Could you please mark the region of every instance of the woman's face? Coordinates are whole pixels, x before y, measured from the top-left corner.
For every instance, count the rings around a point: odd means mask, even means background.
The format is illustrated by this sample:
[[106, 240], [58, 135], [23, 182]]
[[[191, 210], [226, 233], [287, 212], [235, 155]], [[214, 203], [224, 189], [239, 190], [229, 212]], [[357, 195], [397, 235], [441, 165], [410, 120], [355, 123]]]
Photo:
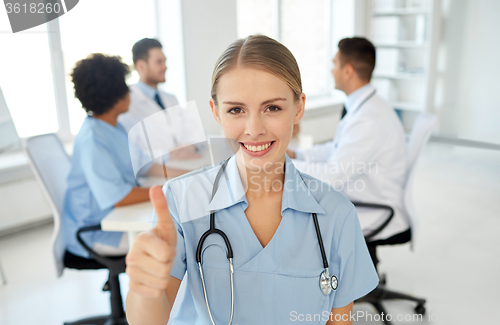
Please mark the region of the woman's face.
[[239, 146], [239, 150], [236, 155], [239, 162], [243, 163], [248, 169], [258, 171], [271, 168], [278, 162], [284, 163], [284, 155], [292, 136], [293, 125], [298, 123], [304, 114], [305, 95], [301, 94], [300, 99], [296, 101], [292, 90], [284, 81], [269, 73], [259, 69], [238, 67], [222, 75], [218, 81], [217, 90], [218, 107], [211, 98], [210, 103], [215, 118], [222, 127], [226, 138], [235, 140]]

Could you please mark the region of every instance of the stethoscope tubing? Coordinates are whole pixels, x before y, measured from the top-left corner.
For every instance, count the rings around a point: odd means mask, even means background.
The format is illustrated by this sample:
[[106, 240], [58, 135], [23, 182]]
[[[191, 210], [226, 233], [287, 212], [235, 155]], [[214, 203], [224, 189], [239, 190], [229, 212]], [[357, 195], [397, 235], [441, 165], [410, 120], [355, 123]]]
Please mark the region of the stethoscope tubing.
[[[202, 250], [203, 244], [205, 240], [208, 236], [212, 234], [216, 234], [220, 235], [223, 239], [227, 247], [227, 258], [233, 258], [233, 253], [231, 245], [228, 238], [224, 232], [220, 230], [215, 228], [215, 211], [210, 211], [210, 228], [202, 236], [199, 241], [196, 253], [196, 259], [197, 263], [201, 263], [202, 257]], [[222, 165], [218, 173], [214, 182], [211, 199], [213, 199], [217, 190], [220, 178], [226, 167], [229, 161], [229, 157]]]

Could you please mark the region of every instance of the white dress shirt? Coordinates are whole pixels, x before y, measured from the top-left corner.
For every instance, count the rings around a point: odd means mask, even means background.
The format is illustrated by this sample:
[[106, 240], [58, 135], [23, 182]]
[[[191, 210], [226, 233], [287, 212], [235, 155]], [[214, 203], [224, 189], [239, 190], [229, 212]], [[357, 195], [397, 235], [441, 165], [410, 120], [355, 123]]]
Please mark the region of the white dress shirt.
[[[375, 90], [369, 83], [349, 95], [346, 102], [347, 115], [339, 122], [334, 140], [323, 144], [317, 145], [309, 149], [297, 150], [295, 164], [300, 171], [307, 173], [333, 186], [347, 196], [350, 200], [354, 201], [390, 205], [396, 213], [388, 226], [371, 240], [385, 239], [408, 229], [409, 225], [409, 220], [403, 205], [403, 189], [407, 167], [405, 134], [402, 124], [391, 106], [375, 93]], [[361, 226], [365, 235], [380, 225], [388, 215], [387, 211], [375, 209], [357, 208]]]

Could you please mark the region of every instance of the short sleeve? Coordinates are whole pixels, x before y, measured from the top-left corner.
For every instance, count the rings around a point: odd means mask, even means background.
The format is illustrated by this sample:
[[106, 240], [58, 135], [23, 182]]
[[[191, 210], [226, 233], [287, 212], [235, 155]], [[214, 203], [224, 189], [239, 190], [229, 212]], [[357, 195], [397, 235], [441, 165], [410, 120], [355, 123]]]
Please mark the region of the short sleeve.
[[113, 206], [124, 198], [132, 190], [133, 185], [125, 181], [118, 166], [117, 167], [109, 151], [102, 145], [93, 140], [88, 140], [81, 148], [81, 166], [88, 185], [101, 210], [104, 210]]
[[379, 281], [378, 276], [368, 251], [365, 240], [363, 236], [355, 208], [353, 206], [343, 225], [338, 243], [333, 243], [332, 255], [337, 255], [340, 265], [339, 282], [332, 308], [338, 308], [343, 307], [372, 291], [377, 286]]
[[[174, 198], [174, 195], [168, 182], [164, 185], [163, 190], [164, 194], [167, 200], [169, 211], [177, 230], [177, 234], [176, 255], [174, 259], [174, 265], [171, 271], [171, 276], [172, 276], [180, 280], [182, 280], [187, 269], [186, 264], [186, 252], [184, 240], [184, 233], [180, 224], [179, 219], [176, 202]], [[156, 212], [153, 217], [153, 222], [156, 222]]]

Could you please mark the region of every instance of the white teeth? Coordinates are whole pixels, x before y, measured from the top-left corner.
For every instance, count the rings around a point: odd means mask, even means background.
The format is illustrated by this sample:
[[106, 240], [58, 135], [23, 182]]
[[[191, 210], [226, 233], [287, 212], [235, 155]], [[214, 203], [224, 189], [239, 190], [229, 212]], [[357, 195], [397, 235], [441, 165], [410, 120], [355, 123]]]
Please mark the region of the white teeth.
[[251, 151], [256, 152], [260, 151], [265, 150], [270, 147], [271, 143], [268, 143], [268, 144], [256, 146], [246, 145], [248, 144], [242, 144], [246, 147], [245, 148]]

